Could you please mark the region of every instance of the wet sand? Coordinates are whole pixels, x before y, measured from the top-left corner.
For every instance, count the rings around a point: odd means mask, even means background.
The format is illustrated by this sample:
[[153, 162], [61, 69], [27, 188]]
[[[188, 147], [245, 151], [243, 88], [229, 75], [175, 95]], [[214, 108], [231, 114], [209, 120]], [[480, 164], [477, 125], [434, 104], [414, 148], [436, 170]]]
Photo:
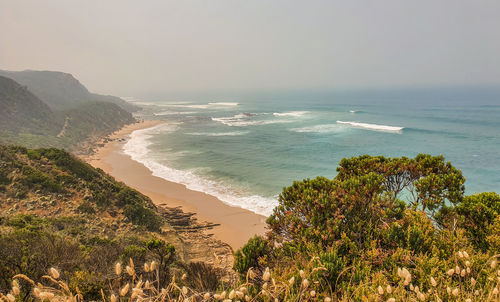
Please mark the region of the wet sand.
[[102, 169], [120, 181], [150, 197], [155, 204], [165, 204], [170, 207], [180, 206], [185, 212], [193, 212], [198, 220], [220, 225], [206, 232], [213, 233], [216, 238], [230, 245], [233, 249], [237, 249], [247, 242], [254, 234], [265, 234], [265, 217], [244, 209], [227, 205], [217, 198], [204, 193], [188, 189], [182, 184], [171, 182], [159, 177], [153, 176], [151, 171], [142, 164], [131, 159], [131, 157], [123, 153], [122, 148], [133, 131], [152, 127], [165, 122], [161, 121], [144, 121], [124, 127], [110, 136], [111, 141], [102, 146], [91, 156], [84, 158], [92, 166]]

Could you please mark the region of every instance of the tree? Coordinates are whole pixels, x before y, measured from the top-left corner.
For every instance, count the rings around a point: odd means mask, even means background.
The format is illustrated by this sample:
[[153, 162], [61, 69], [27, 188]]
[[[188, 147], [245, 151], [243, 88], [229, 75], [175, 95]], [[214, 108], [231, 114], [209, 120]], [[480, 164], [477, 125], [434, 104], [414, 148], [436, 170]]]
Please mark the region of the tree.
[[160, 239], [152, 239], [146, 243], [146, 248], [155, 255], [159, 263], [159, 280], [160, 286], [164, 286], [164, 285], [168, 284], [170, 277], [170, 271], [169, 267], [175, 259], [175, 247], [172, 245]]
[[407, 202], [416, 207], [421, 207], [424, 211], [428, 210], [433, 214], [447, 203], [456, 204], [462, 200], [464, 192], [464, 185], [465, 179], [462, 175], [461, 171], [452, 166], [450, 162], [445, 162], [443, 156], [433, 156], [426, 154], [420, 154], [412, 159], [406, 157], [396, 158], [388, 158], [381, 156], [374, 157], [367, 155], [346, 159], [342, 159], [337, 170], [338, 172], [337, 179], [344, 180], [356, 176], [364, 175], [372, 172], [383, 177], [384, 192], [395, 201], [401, 195], [405, 195]]

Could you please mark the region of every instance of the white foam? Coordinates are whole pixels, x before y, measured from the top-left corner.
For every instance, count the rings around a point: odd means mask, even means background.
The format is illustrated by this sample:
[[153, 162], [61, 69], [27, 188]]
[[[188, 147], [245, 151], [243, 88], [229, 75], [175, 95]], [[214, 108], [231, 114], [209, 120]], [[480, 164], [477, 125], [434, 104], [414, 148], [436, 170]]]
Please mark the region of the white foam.
[[208, 105], [217, 106], [237, 106], [240, 104], [236, 102], [210, 102], [212, 103], [208, 103]]
[[123, 151], [130, 156], [134, 160], [144, 165], [151, 171], [153, 175], [174, 182], [183, 184], [189, 189], [206, 193], [216, 197], [228, 205], [244, 208], [254, 212], [268, 217], [277, 204], [277, 198], [268, 198], [257, 195], [251, 195], [240, 192], [230, 188], [222, 182], [211, 180], [199, 175], [200, 169], [196, 169], [185, 171], [172, 168], [153, 160], [148, 148], [151, 144], [150, 139], [154, 133], [169, 131], [176, 131], [177, 125], [170, 124], [169, 127], [163, 125], [159, 125], [151, 128], [136, 130], [130, 134], [130, 138], [123, 147]]
[[[248, 113], [241, 113], [235, 115], [231, 117], [211, 117], [212, 120], [223, 124], [228, 126], [235, 127], [241, 127], [250, 126], [263, 125], [283, 123], [288, 123], [292, 121], [288, 120], [279, 119], [269, 120], [256, 120], [254, 119], [258, 114]], [[259, 114], [260, 115], [266, 115], [264, 114]]]
[[263, 125], [274, 124], [283, 123], [287, 123], [291, 121], [281, 120], [256, 120], [258, 121], [252, 120], [244, 119], [239, 115], [237, 115], [233, 117], [219, 118], [210, 118], [214, 121], [219, 122], [225, 125], [235, 127], [243, 127], [248, 126]]
[[344, 127], [337, 125], [339, 124], [319, 124], [321, 125], [317, 125], [308, 127], [297, 128], [289, 129], [292, 131], [302, 133], [338, 133], [344, 131]]
[[184, 115], [191, 114], [195, 114], [198, 112], [192, 111], [183, 111], [179, 112], [175, 111], [170, 111], [166, 110], [168, 111], [157, 112], [159, 113], [154, 113], [155, 116], [172, 115]]
[[191, 104], [179, 103], [165, 104], [162, 106], [171, 107], [185, 108], [200, 109], [208, 109], [212, 108], [216, 109], [238, 106], [239, 104], [240, 103], [230, 102], [211, 102], [213, 103], [203, 104]]
[[357, 110], [349, 110], [349, 112], [354, 114], [355, 113], [359, 111]]
[[354, 127], [359, 128], [376, 131], [391, 132], [400, 133], [404, 128], [405, 127], [391, 126], [374, 124], [345, 121], [337, 121], [338, 125], [339, 124], [349, 125]]
[[306, 114], [310, 113], [310, 111], [291, 111], [289, 112], [277, 113], [273, 113], [274, 116], [283, 117], [300, 117]]
[[249, 133], [249, 131], [235, 131], [233, 132], [217, 132], [213, 133], [207, 132], [200, 132], [186, 133], [187, 135], [204, 136], [215, 136], [213, 137], [222, 136], [237, 136], [244, 135]]

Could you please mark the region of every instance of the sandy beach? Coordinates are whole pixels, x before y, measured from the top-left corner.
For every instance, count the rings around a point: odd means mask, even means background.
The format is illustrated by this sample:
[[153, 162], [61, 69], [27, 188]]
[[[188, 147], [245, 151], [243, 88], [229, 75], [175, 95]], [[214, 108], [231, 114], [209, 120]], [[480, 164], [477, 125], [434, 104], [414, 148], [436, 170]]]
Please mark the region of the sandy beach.
[[195, 217], [199, 220], [219, 224], [210, 231], [216, 238], [228, 244], [235, 250], [244, 245], [249, 238], [256, 234], [265, 234], [265, 217], [244, 209], [227, 205], [216, 197], [200, 192], [187, 189], [184, 185], [168, 181], [162, 178], [153, 176], [151, 171], [143, 165], [131, 159], [131, 157], [123, 153], [122, 148], [131, 133], [136, 130], [148, 128], [164, 122], [162, 121], [142, 121], [125, 127], [110, 136], [110, 141], [106, 143], [91, 156], [84, 158], [91, 165], [102, 169], [120, 181], [150, 197], [155, 204], [165, 204], [171, 207], [179, 206], [186, 212], [196, 213]]

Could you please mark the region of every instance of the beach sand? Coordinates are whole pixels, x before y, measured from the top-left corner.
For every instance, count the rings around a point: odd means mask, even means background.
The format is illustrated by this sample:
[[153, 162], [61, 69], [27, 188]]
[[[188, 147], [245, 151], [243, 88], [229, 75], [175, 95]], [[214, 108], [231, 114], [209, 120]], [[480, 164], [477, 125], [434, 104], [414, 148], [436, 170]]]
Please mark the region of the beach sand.
[[153, 176], [151, 171], [143, 165], [131, 159], [131, 157], [123, 153], [122, 148], [131, 133], [136, 130], [148, 128], [164, 122], [162, 121], [144, 121], [126, 126], [109, 137], [111, 141], [105, 143], [103, 147], [98, 148], [94, 154], [83, 159], [96, 168], [100, 168], [120, 181], [150, 197], [156, 205], [165, 204], [170, 207], [180, 207], [186, 212], [193, 212], [198, 220], [213, 223], [219, 225], [208, 231], [218, 239], [228, 244], [235, 250], [243, 246], [254, 234], [265, 234], [265, 217], [244, 209], [227, 205], [215, 197], [204, 193], [187, 189], [184, 185], [168, 181], [162, 178]]

